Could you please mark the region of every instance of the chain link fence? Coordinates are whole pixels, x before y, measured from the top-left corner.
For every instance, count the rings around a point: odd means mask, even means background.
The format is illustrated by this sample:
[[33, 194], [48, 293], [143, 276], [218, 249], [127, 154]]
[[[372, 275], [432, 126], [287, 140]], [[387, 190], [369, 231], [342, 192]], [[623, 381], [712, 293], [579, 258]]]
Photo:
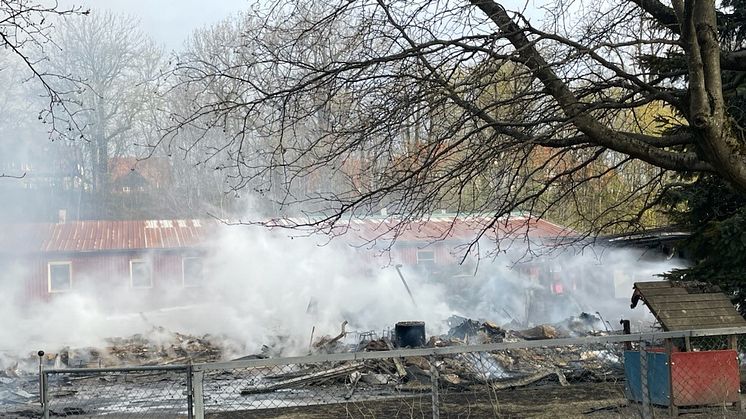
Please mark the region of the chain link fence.
[[746, 355], [746, 329], [719, 329], [539, 340], [504, 341], [492, 344], [329, 354], [293, 358], [261, 359], [177, 366], [101, 369], [61, 369], [44, 371], [41, 384], [42, 404], [0, 408], [3, 417], [61, 417], [128, 417], [201, 418], [282, 417], [286, 418], [469, 417], [589, 417], [593, 418], [666, 417], [686, 413], [688, 418], [743, 417], [741, 397], [745, 382], [741, 361]]
[[106, 416], [116, 418], [192, 418], [194, 410], [191, 390], [193, 389], [191, 366], [149, 366], [126, 368], [83, 368], [48, 370], [44, 371], [40, 382], [42, 417], [83, 417]]

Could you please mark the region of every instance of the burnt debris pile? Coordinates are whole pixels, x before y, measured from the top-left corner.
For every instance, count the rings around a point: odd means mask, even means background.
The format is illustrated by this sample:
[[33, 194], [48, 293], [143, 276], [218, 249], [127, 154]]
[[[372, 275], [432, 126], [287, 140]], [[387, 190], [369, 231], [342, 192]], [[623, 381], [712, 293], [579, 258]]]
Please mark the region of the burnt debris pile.
[[[233, 380], [236, 397], [260, 397], [281, 391], [285, 394], [331, 391], [341, 399], [350, 399], [356, 394], [363, 397], [385, 394], [429, 392], [436, 379], [440, 387], [466, 391], [488, 384], [494, 391], [547, 384], [560, 385], [576, 382], [605, 382], [623, 379], [621, 347], [610, 345], [579, 345], [565, 344], [561, 346], [526, 344], [522, 347], [521, 342], [609, 334], [599, 316], [583, 313], [558, 323], [522, 327], [513, 323], [501, 325], [491, 321], [454, 317], [448, 319], [448, 333], [426, 336], [424, 322], [400, 322], [396, 326], [381, 332], [347, 331], [347, 322], [342, 323], [338, 334], [313, 337], [301, 351], [322, 357], [287, 365], [280, 361], [275, 368], [245, 366], [224, 370], [220, 375], [221, 380]], [[230, 341], [216, 336], [195, 336], [154, 328], [150, 333], [125, 337], [109, 338], [98, 348], [67, 348], [38, 357], [34, 354], [12, 364], [5, 363], [0, 373], [0, 404], [23, 408], [38, 402], [38, 363], [53, 369], [195, 364], [234, 359], [241, 360], [280, 357], [293, 342], [280, 336], [263, 346], [259, 353], [234, 358], [241, 350], [231, 346]], [[380, 352], [412, 348], [455, 348], [435, 356], [408, 356], [387, 354], [348, 361], [323, 361], [323, 353]], [[494, 343], [518, 343], [495, 351], [461, 351], [458, 347]], [[65, 395], [55, 391], [55, 397], [74, 397], [80, 382], [65, 383]]]
[[[226, 351], [224, 340], [208, 335], [199, 337], [175, 332], [169, 332], [162, 328], [154, 328], [150, 333], [133, 335], [128, 337], [119, 337], [107, 338], [102, 346], [79, 348], [64, 347], [56, 351], [47, 351], [42, 357], [41, 362], [45, 368], [90, 368], [163, 365], [220, 361]], [[36, 354], [31, 354], [21, 359], [8, 357], [14, 361], [0, 362], [0, 366], [6, 369], [5, 374], [12, 374], [23, 376], [30, 374], [38, 374], [38, 359]]]
[[[623, 379], [621, 348], [604, 346], [565, 345], [560, 347], [544, 347], [509, 349], [490, 352], [467, 352], [429, 357], [417, 356], [359, 360], [344, 362], [307, 364], [291, 370], [258, 376], [253, 383], [240, 389], [241, 394], [248, 395], [274, 392], [280, 390], [322, 389], [331, 386], [344, 386], [347, 399], [356, 392], [430, 392], [433, 377], [437, 377], [440, 386], [463, 390], [487, 384], [497, 390], [545, 384], [564, 385], [574, 382], [605, 382]], [[430, 337], [422, 347], [442, 347], [549, 339], [608, 334], [600, 318], [591, 314], [583, 313], [557, 324], [543, 325], [517, 330], [507, 330], [492, 322], [453, 317], [449, 321], [450, 329], [447, 334]], [[398, 344], [402, 339], [395, 332], [389, 336], [373, 337], [354, 344], [344, 345], [338, 344], [337, 349], [348, 352], [359, 351], [389, 351], [403, 346]], [[312, 345], [312, 352], [320, 346]]]
[[39, 399], [38, 390], [38, 376], [33, 376], [29, 374], [15, 372], [8, 368], [7, 370], [0, 372], [0, 406], [19, 406], [33, 404], [38, 404]]
[[208, 335], [200, 337], [177, 333], [168, 333], [155, 340], [138, 334], [128, 338], [114, 338], [106, 340], [109, 344], [103, 352], [107, 358], [92, 359], [88, 362], [103, 362], [109, 365], [162, 365], [217, 361], [222, 358], [223, 348], [217, 343], [218, 339], [213, 339]]

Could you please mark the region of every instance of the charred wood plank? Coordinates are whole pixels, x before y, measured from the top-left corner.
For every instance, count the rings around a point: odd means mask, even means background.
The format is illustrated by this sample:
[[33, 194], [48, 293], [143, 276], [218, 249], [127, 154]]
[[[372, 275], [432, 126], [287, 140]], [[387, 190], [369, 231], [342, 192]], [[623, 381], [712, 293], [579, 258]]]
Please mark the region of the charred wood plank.
[[346, 364], [336, 367], [308, 374], [303, 376], [291, 378], [284, 380], [272, 383], [261, 384], [256, 386], [246, 387], [240, 390], [240, 394], [245, 395], [271, 392], [277, 390], [289, 388], [316, 381], [344, 375], [360, 370], [364, 368], [364, 362]]

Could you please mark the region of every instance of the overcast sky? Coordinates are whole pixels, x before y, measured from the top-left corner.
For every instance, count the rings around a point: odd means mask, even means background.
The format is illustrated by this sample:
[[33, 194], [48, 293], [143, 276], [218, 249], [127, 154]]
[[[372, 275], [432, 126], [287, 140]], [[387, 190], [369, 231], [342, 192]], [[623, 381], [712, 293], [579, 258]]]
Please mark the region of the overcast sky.
[[110, 10], [114, 12], [132, 15], [140, 20], [144, 31], [155, 41], [165, 46], [168, 50], [179, 49], [193, 30], [216, 22], [229, 15], [248, 8], [255, 0], [114, 0], [65, 0], [60, 2], [63, 6], [79, 5], [92, 10]]
[[[140, 19], [144, 32], [150, 36], [153, 40], [165, 46], [167, 50], [178, 50], [194, 30], [217, 22], [226, 17], [239, 11], [249, 9], [257, 0], [59, 0], [62, 6], [79, 5], [92, 10], [109, 10], [119, 13], [130, 14]], [[511, 10], [522, 10], [528, 5], [528, 16], [533, 18], [538, 16], [536, 4], [543, 4], [544, 0], [514, 0], [505, 0], [504, 5]]]

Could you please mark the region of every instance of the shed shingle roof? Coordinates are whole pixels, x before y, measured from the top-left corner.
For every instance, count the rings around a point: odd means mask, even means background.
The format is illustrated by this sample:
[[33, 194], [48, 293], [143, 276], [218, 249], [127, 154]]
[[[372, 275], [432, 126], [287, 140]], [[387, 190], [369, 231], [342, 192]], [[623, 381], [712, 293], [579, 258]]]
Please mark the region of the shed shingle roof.
[[633, 285], [647, 306], [663, 327], [667, 331], [746, 326], [746, 320], [738, 313], [727, 295], [721, 292], [708, 292], [704, 293], [692, 292], [683, 286], [677, 286], [668, 281], [655, 281], [653, 282], [638, 282]]

